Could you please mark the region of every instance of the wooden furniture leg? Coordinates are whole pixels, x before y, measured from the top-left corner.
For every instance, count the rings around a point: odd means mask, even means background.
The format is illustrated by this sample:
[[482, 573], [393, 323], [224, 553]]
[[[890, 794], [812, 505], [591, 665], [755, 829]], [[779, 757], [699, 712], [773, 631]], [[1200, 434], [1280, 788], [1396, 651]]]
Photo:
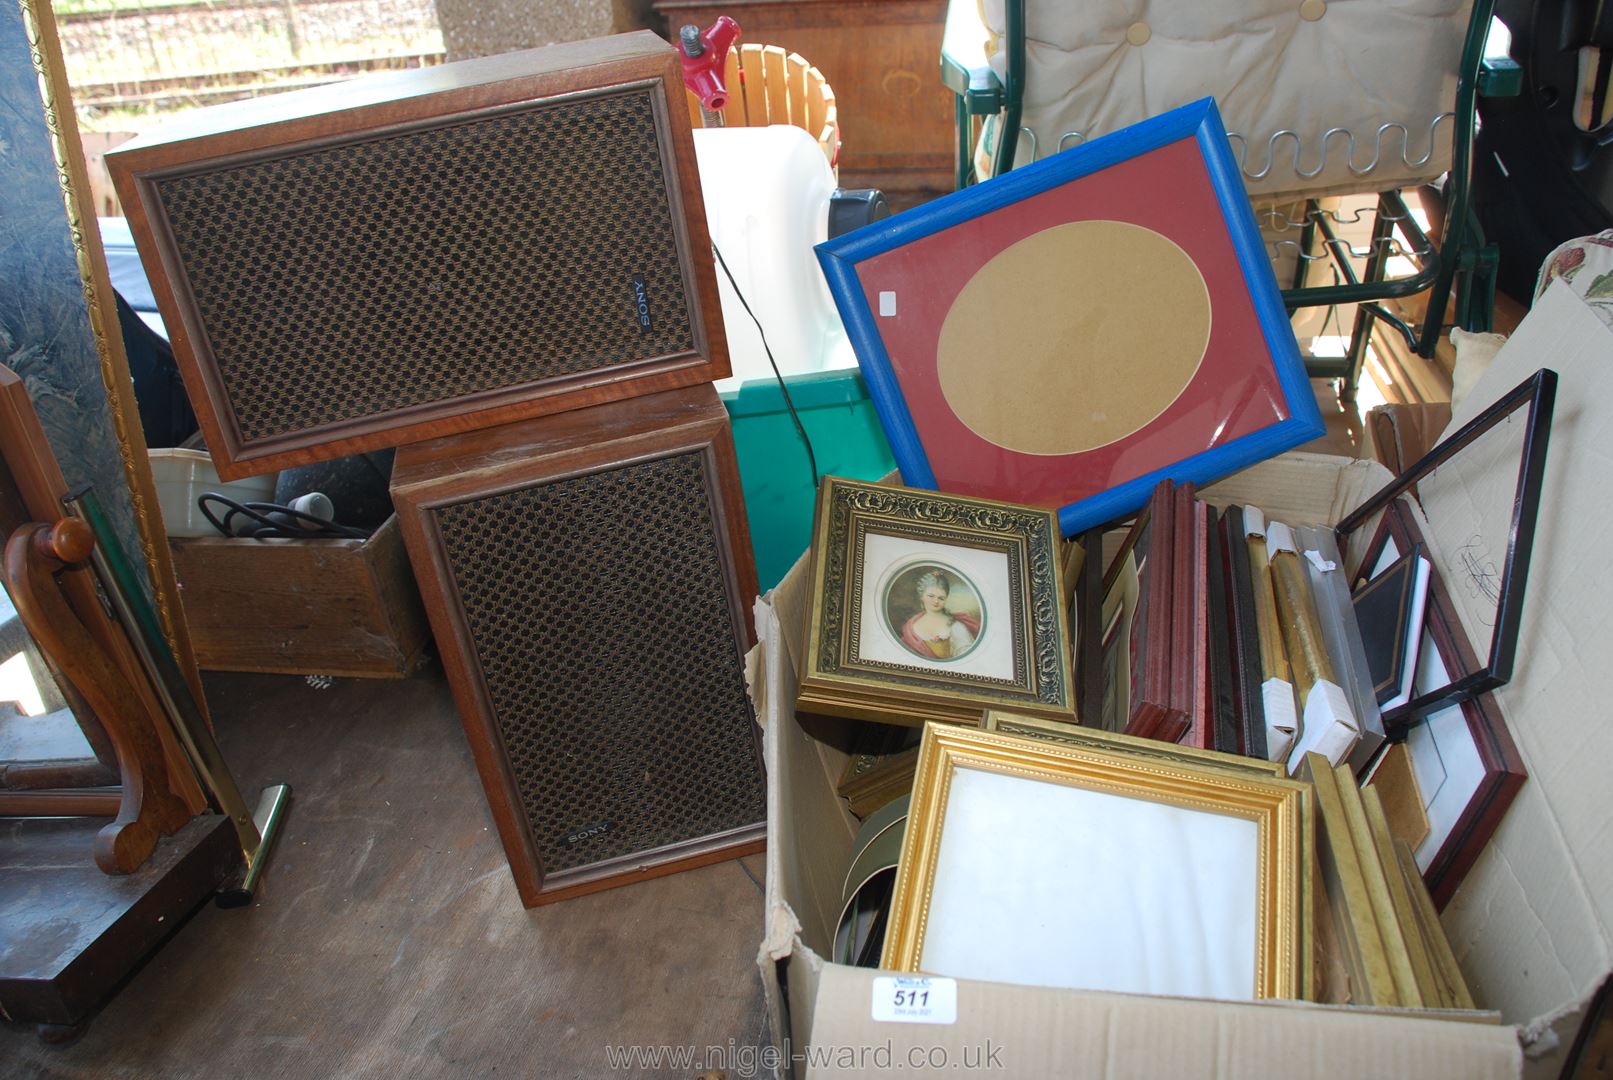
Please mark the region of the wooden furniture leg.
[[94, 536], [81, 520], [66, 518], [51, 526], [33, 522], [16, 531], [5, 546], [3, 579], [18, 612], [43, 652], [50, 656], [99, 717], [116, 752], [122, 776], [122, 799], [117, 817], [96, 835], [94, 861], [106, 873], [129, 873], [139, 867], [153, 851], [159, 838], [176, 832], [192, 818], [189, 808], [173, 792], [163, 749], [154, 729], [126, 714], [124, 703], [139, 699], [124, 673], [101, 649], [67, 603], [53, 575], [89, 556]]

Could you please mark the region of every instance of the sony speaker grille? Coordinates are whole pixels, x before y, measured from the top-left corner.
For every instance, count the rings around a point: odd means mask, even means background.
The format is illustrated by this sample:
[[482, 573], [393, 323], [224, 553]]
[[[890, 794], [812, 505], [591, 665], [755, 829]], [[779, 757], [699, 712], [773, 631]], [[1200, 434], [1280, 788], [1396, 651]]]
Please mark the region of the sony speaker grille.
[[167, 221], [243, 441], [258, 440], [484, 392], [689, 351], [695, 344], [651, 88], [639, 87], [567, 97], [370, 139], [168, 176], [156, 182]]
[[434, 513], [508, 762], [546, 875], [754, 825], [765, 818], [765, 798], [735, 631], [727, 604], [724, 570], [700, 452], [686, 452], [440, 507]]

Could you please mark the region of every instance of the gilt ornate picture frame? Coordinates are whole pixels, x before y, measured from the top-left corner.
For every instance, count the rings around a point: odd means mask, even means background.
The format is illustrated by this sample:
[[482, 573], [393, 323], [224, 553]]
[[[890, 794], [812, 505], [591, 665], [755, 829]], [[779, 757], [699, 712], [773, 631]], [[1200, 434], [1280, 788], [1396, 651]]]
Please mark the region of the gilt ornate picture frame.
[[1035, 508], [831, 478], [821, 485], [814, 542], [813, 606], [809, 650], [798, 703], [804, 710], [912, 726], [930, 720], [977, 724], [985, 708], [1002, 707], [1026, 713], [1074, 720], [1070, 657], [1057, 525], [1051, 512]]

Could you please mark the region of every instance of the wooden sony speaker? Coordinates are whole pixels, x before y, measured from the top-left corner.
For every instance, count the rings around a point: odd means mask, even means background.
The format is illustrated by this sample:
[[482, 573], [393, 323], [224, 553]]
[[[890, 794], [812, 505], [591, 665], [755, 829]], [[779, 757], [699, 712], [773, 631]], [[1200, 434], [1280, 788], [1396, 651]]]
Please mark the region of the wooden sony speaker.
[[226, 479], [722, 378], [730, 371], [677, 51], [651, 33], [642, 32], [392, 74], [207, 109], [120, 148], [107, 159], [214, 460]]
[[439, 648], [521, 897], [528, 907], [761, 850], [765, 834], [765, 799], [757, 736], [743, 678], [743, 657], [752, 640], [748, 610], [757, 589], [726, 412], [710, 386], [702, 385], [410, 446], [398, 451], [391, 491]]

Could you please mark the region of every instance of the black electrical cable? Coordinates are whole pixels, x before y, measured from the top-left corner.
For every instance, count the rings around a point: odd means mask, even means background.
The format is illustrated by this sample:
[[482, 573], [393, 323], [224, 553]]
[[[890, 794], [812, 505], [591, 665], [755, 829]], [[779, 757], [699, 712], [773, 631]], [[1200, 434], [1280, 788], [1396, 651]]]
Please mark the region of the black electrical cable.
[[814, 490], [818, 487], [819, 474], [812, 445], [794, 405], [783, 376], [769, 347], [762, 325], [746, 300], [717, 246], [713, 242], [712, 247], [717, 260], [740, 302], [757, 327], [766, 354], [776, 378], [789, 413], [805, 447]]
[[[223, 535], [259, 538], [327, 539], [334, 538], [369, 538], [371, 531], [338, 524], [289, 507], [267, 502], [248, 502], [244, 504], [214, 492], [204, 492], [197, 497], [198, 510]], [[222, 520], [216, 516], [210, 503], [217, 503], [226, 508]], [[237, 516], [247, 519], [250, 524], [237, 527]]]

